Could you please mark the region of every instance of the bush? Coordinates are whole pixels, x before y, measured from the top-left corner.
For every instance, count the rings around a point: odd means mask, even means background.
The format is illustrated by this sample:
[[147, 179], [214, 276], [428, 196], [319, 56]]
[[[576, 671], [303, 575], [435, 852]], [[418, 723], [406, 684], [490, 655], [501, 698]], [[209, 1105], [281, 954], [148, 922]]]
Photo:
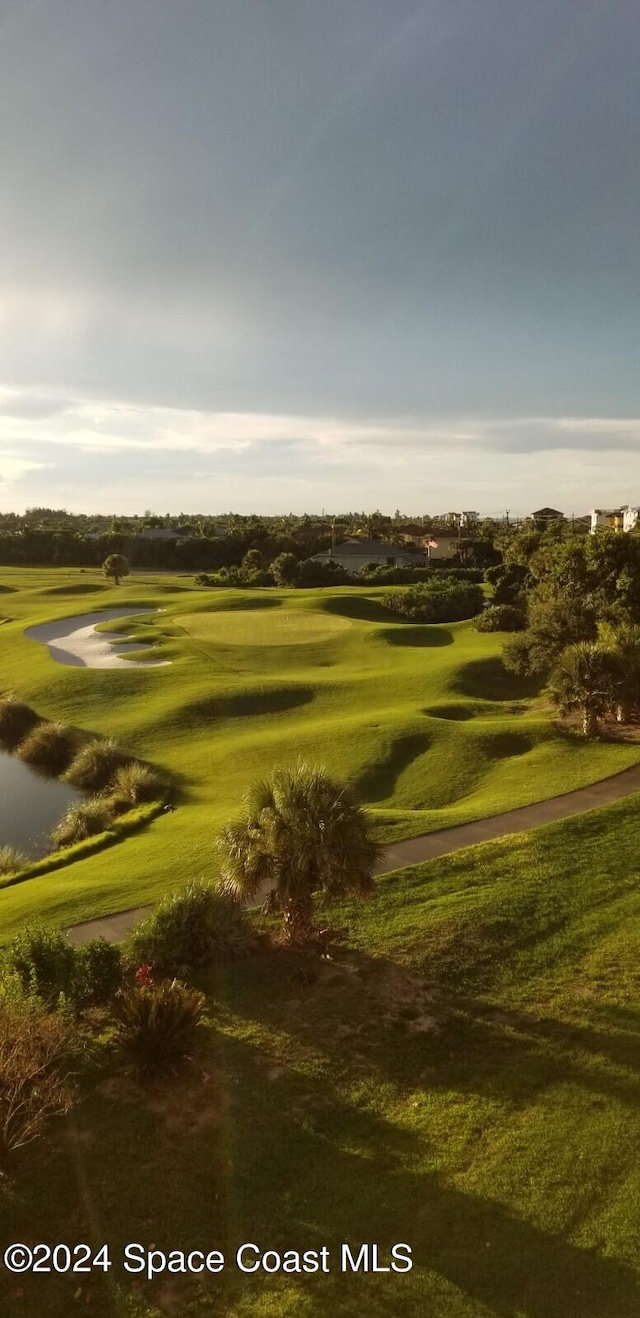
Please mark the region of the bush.
[[0, 698], [0, 743], [7, 749], [12, 750], [27, 736], [40, 721], [38, 714], [26, 704], [20, 701], [13, 694], [8, 694]]
[[196, 1043], [203, 1016], [205, 1000], [201, 993], [174, 980], [160, 983], [145, 982], [117, 993], [112, 1007], [121, 1041], [125, 1050], [144, 1072], [158, 1072], [174, 1070], [189, 1057]]
[[13, 1151], [30, 1143], [41, 1135], [50, 1117], [64, 1114], [71, 1107], [71, 1093], [64, 1065], [68, 1043], [66, 1025], [60, 1017], [44, 1013], [33, 1003], [3, 999], [0, 1003], [0, 1160], [5, 1168]]
[[30, 863], [30, 858], [18, 848], [7, 844], [0, 847], [0, 875], [9, 875], [17, 873], [24, 868]]
[[236, 902], [218, 891], [210, 884], [192, 883], [183, 891], [166, 898], [160, 903], [151, 917], [135, 930], [129, 941], [126, 958], [133, 964], [148, 963], [156, 974], [186, 976], [198, 968], [227, 957], [244, 955], [253, 943], [253, 934], [246, 911]]
[[122, 953], [118, 944], [108, 942], [103, 938], [98, 938], [76, 948], [72, 992], [73, 1000], [79, 1005], [99, 1005], [111, 1001], [122, 985], [123, 977]]
[[440, 579], [416, 585], [408, 590], [384, 595], [382, 602], [385, 607], [419, 623], [439, 623], [459, 621], [479, 615], [485, 601], [480, 586], [468, 583]]
[[25, 993], [34, 994], [50, 1007], [56, 1007], [61, 995], [71, 999], [73, 992], [75, 950], [61, 932], [38, 926], [28, 926], [13, 938], [7, 950], [6, 959], [9, 970], [17, 973]]
[[478, 617], [475, 624], [476, 630], [480, 632], [520, 632], [526, 628], [526, 617], [523, 611], [512, 605], [503, 604], [489, 606]]
[[65, 776], [67, 781], [81, 790], [96, 791], [104, 790], [110, 783], [115, 773], [120, 766], [131, 763], [131, 756], [125, 754], [112, 738], [90, 742], [81, 748], [72, 761]]
[[42, 720], [21, 743], [18, 749], [18, 756], [27, 763], [53, 776], [60, 776], [67, 770], [78, 749], [79, 741], [78, 734], [71, 728], [61, 722], [51, 722]]
[[93, 798], [88, 801], [72, 803], [67, 809], [51, 834], [51, 839], [57, 848], [67, 847], [108, 830], [113, 825], [114, 819], [113, 811], [107, 799]]
[[157, 773], [144, 764], [135, 761], [128, 764], [120, 765], [116, 770], [107, 790], [109, 803], [116, 813], [121, 813], [143, 803], [161, 800], [166, 793], [166, 785]]

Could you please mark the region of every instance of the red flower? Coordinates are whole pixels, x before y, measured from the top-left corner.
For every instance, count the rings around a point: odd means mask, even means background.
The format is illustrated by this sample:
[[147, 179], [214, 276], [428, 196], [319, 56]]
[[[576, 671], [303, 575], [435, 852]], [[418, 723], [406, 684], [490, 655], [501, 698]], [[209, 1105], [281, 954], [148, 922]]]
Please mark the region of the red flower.
[[153, 983], [150, 965], [143, 963], [135, 973], [135, 980], [137, 985], [141, 987], [145, 987]]

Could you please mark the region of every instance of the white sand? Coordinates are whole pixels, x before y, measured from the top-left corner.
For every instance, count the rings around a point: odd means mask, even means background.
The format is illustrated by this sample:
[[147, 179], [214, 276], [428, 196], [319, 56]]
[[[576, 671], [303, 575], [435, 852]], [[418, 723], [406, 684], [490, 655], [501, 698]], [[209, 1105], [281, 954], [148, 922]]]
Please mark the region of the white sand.
[[79, 615], [49, 623], [36, 625], [26, 629], [25, 636], [45, 644], [56, 662], [67, 665], [94, 668], [153, 667], [168, 666], [170, 660], [156, 660], [145, 662], [121, 657], [122, 652], [139, 650], [152, 642], [131, 639], [125, 634], [100, 634], [95, 631], [96, 624], [124, 617], [131, 619], [140, 615], [159, 612], [155, 609], [137, 609], [133, 606], [128, 608], [110, 609]]

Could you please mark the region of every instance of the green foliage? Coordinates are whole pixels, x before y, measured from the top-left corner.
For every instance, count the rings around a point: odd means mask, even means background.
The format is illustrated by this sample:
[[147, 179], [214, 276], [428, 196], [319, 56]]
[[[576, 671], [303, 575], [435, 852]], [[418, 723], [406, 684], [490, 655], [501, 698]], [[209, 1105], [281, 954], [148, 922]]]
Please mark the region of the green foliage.
[[137, 761], [119, 765], [112, 778], [107, 789], [109, 803], [114, 812], [120, 813], [141, 804], [161, 800], [166, 792], [166, 785], [160, 776], [152, 768]]
[[530, 596], [528, 626], [523, 634], [507, 642], [503, 655], [505, 666], [511, 671], [530, 674], [547, 674], [568, 645], [595, 641], [597, 637], [597, 616], [594, 606], [567, 586], [554, 587], [548, 583], [544, 583]]
[[182, 891], [166, 898], [158, 904], [152, 916], [135, 930], [127, 945], [127, 960], [131, 965], [148, 964], [155, 974], [186, 977], [198, 969], [225, 959], [246, 954], [252, 947], [254, 935], [246, 912], [237, 901], [216, 889], [213, 885], [194, 881]]
[[521, 564], [498, 564], [487, 569], [484, 575], [486, 581], [494, 586], [494, 603], [498, 604], [522, 606], [526, 591], [533, 583], [528, 567]]
[[293, 768], [276, 769], [267, 781], [255, 783], [245, 795], [243, 815], [223, 829], [218, 843], [222, 890], [237, 900], [249, 900], [268, 891], [270, 908], [283, 912], [285, 934], [290, 941], [304, 943], [313, 936], [313, 897], [369, 896], [374, 891], [373, 870], [381, 852], [371, 837], [368, 819], [345, 785], [330, 776], [325, 769], [300, 762]]
[[130, 565], [128, 560], [123, 554], [117, 553], [111, 553], [105, 560], [102, 565], [104, 576], [112, 580], [117, 587], [122, 578], [129, 575], [130, 571]]
[[33, 729], [40, 721], [38, 714], [29, 706], [15, 697], [11, 692], [0, 698], [0, 745], [10, 750], [14, 749]]
[[205, 1001], [203, 994], [175, 980], [157, 984], [151, 983], [140, 984], [117, 993], [112, 1008], [123, 1048], [143, 1072], [154, 1073], [174, 1071], [189, 1058], [196, 1044], [203, 1020]]
[[476, 630], [480, 632], [522, 632], [526, 626], [526, 616], [521, 609], [509, 604], [499, 604], [490, 606], [483, 611], [476, 620], [475, 625]]
[[52, 776], [60, 776], [68, 769], [72, 760], [78, 749], [79, 743], [78, 732], [61, 722], [51, 722], [42, 720], [20, 744], [18, 754], [21, 759], [30, 765]]
[[338, 585], [349, 580], [344, 568], [339, 564], [330, 560], [327, 562], [317, 561], [311, 558], [303, 560], [299, 565], [298, 586], [305, 588], [314, 588]]
[[17, 847], [6, 844], [0, 847], [0, 875], [9, 875], [17, 873], [29, 864], [29, 857]]
[[421, 583], [408, 590], [390, 593], [383, 597], [383, 604], [391, 610], [418, 623], [440, 623], [464, 620], [479, 614], [483, 607], [484, 597], [479, 585], [448, 580], [436, 575], [432, 581]]
[[284, 587], [290, 587], [294, 586], [298, 583], [299, 573], [299, 562], [295, 555], [291, 553], [282, 553], [273, 560], [270, 566], [270, 571], [277, 586]]
[[77, 947], [75, 951], [72, 991], [73, 1000], [80, 1005], [100, 1005], [111, 1001], [122, 985], [123, 977], [122, 953], [119, 944], [109, 942], [102, 937]]
[[99, 791], [108, 787], [119, 767], [131, 763], [131, 757], [123, 752], [113, 738], [90, 741], [81, 748], [73, 759], [66, 774], [66, 780], [79, 789], [87, 791]]
[[17, 974], [25, 993], [34, 994], [50, 1007], [56, 1007], [61, 995], [66, 999], [72, 998], [75, 967], [75, 949], [61, 932], [43, 926], [27, 925], [10, 943], [7, 950], [6, 959], [9, 970]]
[[51, 834], [52, 840], [57, 847], [67, 847], [108, 830], [114, 821], [114, 814], [109, 802], [105, 799], [95, 797], [89, 800], [72, 803], [67, 809]]

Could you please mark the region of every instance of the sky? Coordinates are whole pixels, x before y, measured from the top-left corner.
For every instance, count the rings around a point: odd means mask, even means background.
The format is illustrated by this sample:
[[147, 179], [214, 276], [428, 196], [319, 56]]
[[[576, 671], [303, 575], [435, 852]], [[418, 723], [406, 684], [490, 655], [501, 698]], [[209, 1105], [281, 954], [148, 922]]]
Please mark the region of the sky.
[[465, 509], [520, 515], [547, 504], [569, 513], [640, 501], [640, 12], [637, 0], [226, 0], [1, 0], [0, 16], [0, 510], [45, 506], [85, 512], [310, 512], [373, 509], [415, 515]]

